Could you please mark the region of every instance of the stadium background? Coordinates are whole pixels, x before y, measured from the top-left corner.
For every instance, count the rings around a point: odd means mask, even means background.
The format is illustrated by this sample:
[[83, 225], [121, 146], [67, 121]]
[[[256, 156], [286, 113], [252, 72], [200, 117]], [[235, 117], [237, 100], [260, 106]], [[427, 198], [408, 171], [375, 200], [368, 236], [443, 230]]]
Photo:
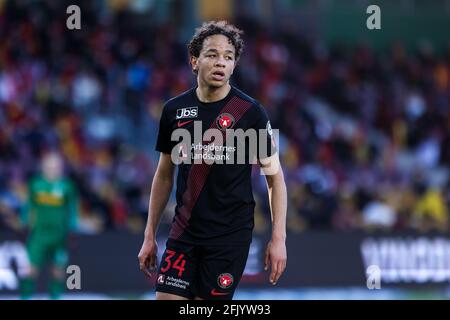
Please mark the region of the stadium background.
[[[254, 187], [257, 204], [255, 236], [244, 278], [236, 295], [237, 299], [403, 299], [450, 297], [449, 175], [450, 147], [450, 1], [390, 1], [226, 0], [150, 0], [62, 1], [0, 0], [0, 299], [17, 299], [17, 276], [27, 263], [23, 245], [27, 230], [20, 229], [17, 219], [25, 204], [27, 179], [38, 170], [39, 153], [46, 148], [57, 148], [66, 156], [68, 173], [80, 191], [81, 208], [79, 228], [70, 238], [71, 263], [79, 265], [82, 273], [82, 289], [64, 294], [67, 299], [154, 298], [152, 281], [147, 281], [138, 269], [137, 254], [141, 245], [150, 187], [158, 156], [154, 149], [159, 117], [165, 100], [189, 88], [195, 80], [188, 66], [186, 44], [197, 25], [207, 19], [226, 18], [245, 30], [246, 48], [232, 82], [256, 98], [266, 107], [274, 128], [280, 128], [280, 154], [288, 187], [288, 267], [277, 287], [271, 287], [262, 268], [262, 254], [271, 227], [264, 181], [255, 170]], [[68, 30], [66, 7], [75, 3], [81, 7], [81, 30]], [[372, 3], [381, 7], [381, 30], [368, 30], [366, 9]], [[366, 269], [371, 265], [380, 266], [382, 281], [380, 290], [368, 290]], [[174, 207], [173, 196], [163, 219], [159, 244], [162, 250]], [[46, 298], [44, 272], [37, 298]]]

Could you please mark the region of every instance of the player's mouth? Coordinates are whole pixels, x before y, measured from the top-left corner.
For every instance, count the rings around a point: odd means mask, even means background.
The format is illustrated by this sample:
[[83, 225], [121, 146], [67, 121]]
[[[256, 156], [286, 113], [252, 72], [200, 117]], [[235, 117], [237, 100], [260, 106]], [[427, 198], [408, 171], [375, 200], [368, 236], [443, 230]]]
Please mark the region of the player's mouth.
[[225, 78], [225, 73], [221, 71], [216, 71], [212, 73], [212, 76], [213, 80], [218, 81], [223, 81]]

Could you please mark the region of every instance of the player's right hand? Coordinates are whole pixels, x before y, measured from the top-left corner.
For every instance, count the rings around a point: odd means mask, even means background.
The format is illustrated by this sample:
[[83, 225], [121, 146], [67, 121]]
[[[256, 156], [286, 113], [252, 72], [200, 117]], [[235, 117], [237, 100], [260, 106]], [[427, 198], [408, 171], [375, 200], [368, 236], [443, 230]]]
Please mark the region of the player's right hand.
[[145, 239], [138, 255], [140, 269], [146, 276], [151, 277], [151, 272], [155, 271], [157, 266], [157, 258], [158, 246], [156, 240], [151, 240]]

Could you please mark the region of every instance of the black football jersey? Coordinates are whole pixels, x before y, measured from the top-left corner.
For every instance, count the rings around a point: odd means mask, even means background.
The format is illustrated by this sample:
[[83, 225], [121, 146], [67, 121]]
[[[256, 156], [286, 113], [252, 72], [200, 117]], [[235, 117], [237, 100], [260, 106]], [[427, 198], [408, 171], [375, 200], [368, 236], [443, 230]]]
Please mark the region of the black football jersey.
[[[252, 232], [254, 225], [254, 211], [255, 203], [252, 192], [251, 175], [255, 157], [260, 159], [272, 155], [276, 152], [272, 129], [266, 111], [258, 102], [232, 86], [228, 95], [220, 101], [209, 103], [203, 103], [198, 98], [194, 88], [168, 101], [163, 108], [156, 147], [157, 151], [169, 154], [176, 154], [189, 160], [178, 165], [175, 215], [172, 224], [169, 238], [194, 243], [225, 244], [247, 244], [251, 242]], [[227, 144], [227, 131], [241, 129], [245, 132], [249, 129], [254, 129], [257, 133], [257, 146], [250, 146], [249, 139], [234, 144]], [[194, 127], [201, 125], [202, 136], [207, 129], [216, 129], [223, 133], [223, 140], [221, 144], [207, 139], [194, 140]], [[191, 135], [193, 140], [181, 144], [179, 138], [172, 141], [171, 137], [176, 129], [186, 129]], [[238, 162], [238, 152], [245, 152], [244, 163]], [[264, 152], [260, 153], [261, 145], [265, 145]]]

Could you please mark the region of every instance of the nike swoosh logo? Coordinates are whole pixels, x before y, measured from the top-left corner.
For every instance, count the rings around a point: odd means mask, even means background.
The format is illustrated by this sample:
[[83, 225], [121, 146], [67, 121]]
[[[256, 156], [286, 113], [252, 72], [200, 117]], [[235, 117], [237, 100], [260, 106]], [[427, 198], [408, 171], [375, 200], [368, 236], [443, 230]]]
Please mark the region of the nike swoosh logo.
[[183, 122], [179, 121], [178, 122], [178, 128], [182, 127], [194, 121], [195, 120], [190, 120], [188, 121]]
[[212, 289], [211, 291], [211, 295], [216, 296], [222, 296], [229, 295], [229, 293], [219, 292], [215, 289]]

